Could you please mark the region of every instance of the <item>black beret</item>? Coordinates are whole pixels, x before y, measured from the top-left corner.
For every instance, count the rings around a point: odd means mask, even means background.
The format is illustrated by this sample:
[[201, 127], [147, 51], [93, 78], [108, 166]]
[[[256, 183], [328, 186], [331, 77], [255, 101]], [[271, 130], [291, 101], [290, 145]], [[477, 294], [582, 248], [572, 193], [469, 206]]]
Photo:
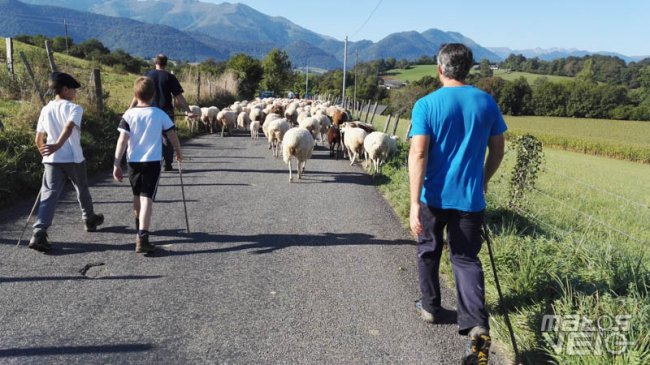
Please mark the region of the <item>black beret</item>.
[[76, 89], [80, 87], [80, 83], [76, 80], [70, 75], [66, 73], [60, 72], [53, 72], [50, 76], [50, 80], [56, 85], [62, 87], [64, 86], [69, 88]]

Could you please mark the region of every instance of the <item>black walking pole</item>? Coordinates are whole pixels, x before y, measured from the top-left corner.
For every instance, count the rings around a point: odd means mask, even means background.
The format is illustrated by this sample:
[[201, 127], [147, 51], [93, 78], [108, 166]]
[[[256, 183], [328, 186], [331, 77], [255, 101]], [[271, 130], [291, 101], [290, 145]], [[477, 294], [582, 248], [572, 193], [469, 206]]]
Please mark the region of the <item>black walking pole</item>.
[[187, 233], [190, 234], [189, 224], [187, 212], [185, 196], [184, 191], [184, 187], [182, 175], [182, 165], [180, 161], [178, 161], [179, 171], [180, 180], [181, 184], [181, 188], [183, 204], [185, 217]]
[[501, 289], [497, 274], [497, 271], [492, 250], [490, 237], [488, 231], [487, 225], [483, 222], [483, 227], [484, 235], [487, 245], [492, 268], [494, 274], [495, 282], [498, 294], [499, 300], [499, 304], [502, 310], [509, 332], [513, 348], [515, 355], [515, 363], [519, 364], [520, 359], [515, 337], [513, 329], [509, 317], [508, 312], [504, 305], [502, 292]]
[[23, 236], [31, 218], [37, 206], [40, 201], [41, 192], [39, 189], [39, 192], [37, 196], [34, 204], [28, 217], [24, 227], [19, 238], [18, 243], [17, 241], [17, 246], [19, 246], [21, 242]]

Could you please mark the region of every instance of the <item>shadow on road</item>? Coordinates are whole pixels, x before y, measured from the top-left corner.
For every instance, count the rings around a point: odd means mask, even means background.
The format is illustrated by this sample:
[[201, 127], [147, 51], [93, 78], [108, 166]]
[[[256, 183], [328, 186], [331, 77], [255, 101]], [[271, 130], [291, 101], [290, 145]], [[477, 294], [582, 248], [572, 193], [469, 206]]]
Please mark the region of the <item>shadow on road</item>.
[[0, 277], [0, 283], [17, 282], [26, 282], [49, 281], [59, 281], [82, 280], [139, 280], [158, 279], [164, 277], [159, 275], [151, 276], [130, 275], [124, 276], [109, 276], [93, 278], [88, 277], [79, 275], [80, 276], [50, 276], [28, 277]]
[[234, 235], [197, 232], [189, 235], [185, 234], [183, 230], [163, 230], [154, 232], [152, 236], [172, 238], [164, 241], [155, 240], [155, 245], [205, 244], [213, 243], [229, 246], [207, 249], [180, 251], [165, 250], [159, 246], [155, 256], [176, 256], [201, 254], [235, 252], [249, 250], [251, 254], [264, 254], [292, 247], [320, 247], [354, 245], [383, 245], [387, 246], [404, 245], [415, 245], [414, 241], [408, 240], [383, 240], [368, 234], [358, 233], [346, 234], [326, 233], [315, 235], [278, 234]]
[[135, 343], [133, 344], [99, 345], [89, 346], [60, 346], [44, 347], [18, 348], [0, 349], [0, 358], [5, 357], [19, 357], [36, 356], [59, 355], [97, 354], [104, 353], [146, 352], [153, 349], [153, 345], [149, 344], [141, 344]]

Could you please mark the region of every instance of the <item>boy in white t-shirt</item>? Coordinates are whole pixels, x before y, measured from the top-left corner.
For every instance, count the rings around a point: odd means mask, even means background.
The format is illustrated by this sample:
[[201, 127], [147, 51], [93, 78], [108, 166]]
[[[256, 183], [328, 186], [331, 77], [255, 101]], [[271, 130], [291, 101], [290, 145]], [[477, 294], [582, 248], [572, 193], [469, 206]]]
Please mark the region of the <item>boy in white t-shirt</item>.
[[66, 178], [70, 179], [76, 190], [86, 231], [93, 232], [103, 223], [104, 219], [103, 215], [94, 213], [92, 200], [88, 187], [86, 165], [80, 142], [80, 131], [83, 111], [82, 107], [72, 102], [76, 96], [76, 89], [81, 86], [72, 76], [61, 72], [54, 72], [50, 75], [49, 86], [56, 95], [55, 99], [49, 102], [41, 111], [36, 130], [35, 143], [43, 157], [44, 171], [37, 221], [34, 225], [34, 231], [28, 247], [41, 252], [47, 252], [52, 248], [47, 239], [47, 229], [52, 223], [56, 206], [65, 184]]
[[150, 253], [154, 252], [154, 247], [149, 241], [149, 232], [153, 201], [155, 195], [161, 168], [162, 152], [162, 135], [165, 134], [171, 142], [176, 153], [176, 161], [182, 161], [182, 155], [178, 138], [175, 132], [175, 125], [164, 111], [151, 105], [155, 92], [154, 82], [148, 77], [139, 77], [134, 84], [134, 95], [137, 100], [137, 105], [125, 112], [118, 127], [120, 135], [116, 146], [113, 175], [114, 179], [121, 182], [123, 178], [122, 171], [120, 164], [126, 149], [129, 172], [129, 179], [134, 197], [133, 205], [137, 232], [135, 252], [140, 253]]

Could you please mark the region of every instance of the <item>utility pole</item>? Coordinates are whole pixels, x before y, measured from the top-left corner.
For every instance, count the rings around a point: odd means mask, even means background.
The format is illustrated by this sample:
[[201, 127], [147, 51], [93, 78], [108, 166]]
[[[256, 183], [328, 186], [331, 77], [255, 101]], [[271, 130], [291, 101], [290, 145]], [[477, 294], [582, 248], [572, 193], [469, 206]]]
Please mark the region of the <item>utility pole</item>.
[[344, 51], [343, 72], [342, 91], [342, 95], [341, 104], [345, 106], [345, 99], [346, 79], [346, 73], [347, 53], [347, 46], [348, 38], [346, 35], [344, 45]]
[[309, 67], [307, 63], [306, 68], [306, 74], [305, 89], [305, 93], [303, 96], [304, 99], [306, 99], [308, 94], [309, 80], [308, 81], [309, 71]]
[[64, 26], [65, 38], [66, 50], [66, 54], [70, 55], [69, 54], [69, 50], [68, 37], [67, 25], [67, 21], [64, 17]]
[[355, 105], [356, 107], [356, 103], [357, 83], [357, 75], [358, 55], [358, 50], [356, 50], [355, 53], [354, 75], [354, 86], [353, 105], [353, 109]]

